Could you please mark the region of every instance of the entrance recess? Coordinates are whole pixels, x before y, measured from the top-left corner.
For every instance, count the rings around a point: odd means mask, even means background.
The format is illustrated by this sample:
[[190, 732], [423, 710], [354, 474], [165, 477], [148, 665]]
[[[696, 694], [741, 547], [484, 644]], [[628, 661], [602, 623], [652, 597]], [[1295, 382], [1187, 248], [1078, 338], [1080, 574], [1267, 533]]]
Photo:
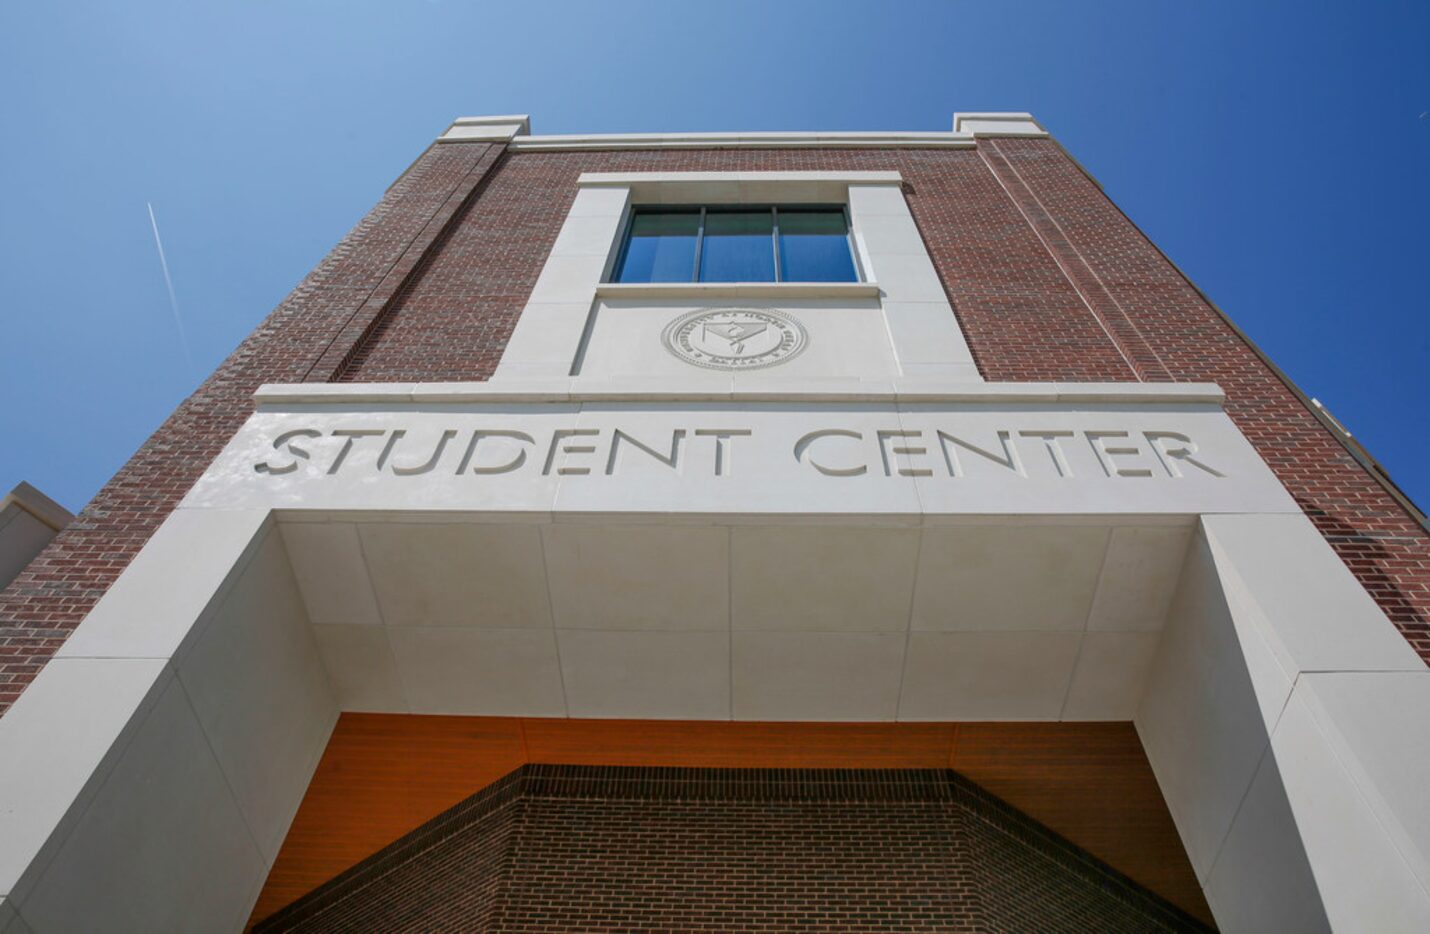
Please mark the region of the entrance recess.
[[1430, 714], [1430, 675], [1220, 410], [1214, 387], [982, 386], [954, 395], [865, 386], [843, 392], [708, 393], [636, 401], [613, 387], [512, 388], [292, 387], [267, 390], [258, 411], [0, 724], [0, 909], [36, 928], [238, 928], [247, 918], [341, 710], [528, 717], [770, 721], [1133, 721], [1211, 909], [1224, 930], [1421, 929], [1430, 924], [1430, 814], [1420, 793], [1430, 749], [1396, 726]]

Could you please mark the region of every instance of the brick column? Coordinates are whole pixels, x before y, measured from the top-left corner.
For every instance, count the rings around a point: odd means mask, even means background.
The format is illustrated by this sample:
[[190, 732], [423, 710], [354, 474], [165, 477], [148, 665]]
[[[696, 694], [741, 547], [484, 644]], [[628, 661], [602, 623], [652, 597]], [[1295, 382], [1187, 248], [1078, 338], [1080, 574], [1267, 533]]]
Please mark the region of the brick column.
[[995, 141], [998, 155], [992, 159], [1016, 175], [1127, 322], [1165, 372], [1161, 379], [1217, 382], [1227, 393], [1226, 410], [1335, 551], [1424, 660], [1430, 659], [1430, 533], [1353, 457], [1287, 382], [1117, 207], [1052, 139], [1000, 139], [980, 142], [980, 153]]

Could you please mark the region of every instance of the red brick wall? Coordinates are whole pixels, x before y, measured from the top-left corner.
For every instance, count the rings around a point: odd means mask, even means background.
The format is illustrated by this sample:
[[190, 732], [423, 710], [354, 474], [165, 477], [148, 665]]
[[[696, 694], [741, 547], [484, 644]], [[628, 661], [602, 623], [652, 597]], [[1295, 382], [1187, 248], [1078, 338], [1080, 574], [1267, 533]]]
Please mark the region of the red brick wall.
[[857, 150], [557, 152], [511, 154], [439, 255], [341, 376], [343, 380], [488, 379], [575, 193], [575, 179], [583, 171], [899, 170], [907, 180], [906, 195], [981, 371], [991, 381], [1058, 380], [1214, 381], [1228, 392], [1227, 411], [1420, 655], [1430, 661], [1430, 537], [1352, 457], [1254, 352], [1080, 169], [1049, 139], [982, 140], [977, 150]]
[[[1123, 316], [1173, 381], [1215, 381], [1227, 392], [1227, 412], [1342, 558], [1422, 657], [1430, 662], [1430, 535], [1361, 467], [1308, 409], [1161, 254], [1052, 141], [1008, 139], [984, 142], [979, 148], [999, 152], [1028, 185], [1065, 233], [1070, 245], [1100, 279], [1114, 304], [1108, 314]], [[1025, 379], [1022, 368], [992, 364], [983, 370], [988, 379]], [[1042, 351], [1055, 354], [1058, 348], [1048, 343]]]
[[249, 413], [252, 389], [267, 381], [486, 379], [491, 375], [584, 171], [844, 169], [896, 169], [904, 174], [909, 202], [982, 373], [988, 380], [1138, 380], [1216, 381], [1228, 392], [1228, 412], [1421, 656], [1430, 659], [1430, 536], [1359, 466], [1284, 384], [1051, 140], [982, 140], [977, 150], [791, 150], [502, 153], [502, 147], [475, 143], [436, 146], [423, 155], [374, 210], [152, 437], [63, 534], [0, 596], [0, 711], [6, 708], [89, 609]]

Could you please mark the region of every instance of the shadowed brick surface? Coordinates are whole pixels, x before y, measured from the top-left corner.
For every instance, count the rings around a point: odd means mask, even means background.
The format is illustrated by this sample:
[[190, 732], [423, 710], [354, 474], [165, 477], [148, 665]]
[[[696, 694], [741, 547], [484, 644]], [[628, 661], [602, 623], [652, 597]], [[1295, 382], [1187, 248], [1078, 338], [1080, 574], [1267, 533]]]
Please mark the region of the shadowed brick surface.
[[1350, 455], [1200, 295], [1051, 139], [980, 140], [978, 150], [665, 150], [641, 152], [509, 152], [490, 144], [439, 145], [427, 150], [375, 208], [145, 444], [57, 539], [0, 596], [0, 712], [10, 705], [134, 555], [251, 411], [251, 392], [263, 382], [349, 380], [480, 380], [490, 377], [575, 193], [580, 171], [890, 169], [903, 173], [912, 210], [983, 376], [990, 381], [1163, 379], [1218, 382], [1228, 393], [1227, 411], [1369, 592], [1424, 658], [1430, 659], [1430, 536]]
[[257, 926], [256, 931], [730, 931], [1202, 931], [1198, 923], [950, 771], [625, 768], [529, 765], [450, 810]]

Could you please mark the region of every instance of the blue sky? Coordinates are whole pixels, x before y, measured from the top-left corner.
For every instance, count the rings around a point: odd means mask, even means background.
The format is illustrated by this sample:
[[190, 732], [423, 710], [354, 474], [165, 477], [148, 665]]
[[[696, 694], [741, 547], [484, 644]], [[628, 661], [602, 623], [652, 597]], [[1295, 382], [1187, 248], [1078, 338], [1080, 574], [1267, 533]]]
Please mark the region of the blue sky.
[[[528, 112], [538, 133], [708, 130], [947, 129], [954, 110], [1031, 110], [1099, 180], [1113, 199], [1309, 393], [1321, 399], [1422, 505], [1430, 504], [1430, 425], [1424, 413], [1430, 376], [1430, 4], [1359, 2], [778, 2], [317, 2], [127, 2], [5, 3], [0, 20], [0, 174], [7, 191], [0, 217], [0, 387], [0, 493], [24, 478], [76, 510], [377, 199], [386, 186], [455, 115]], [[187, 344], [174, 321], [146, 205], [154, 205]]]

